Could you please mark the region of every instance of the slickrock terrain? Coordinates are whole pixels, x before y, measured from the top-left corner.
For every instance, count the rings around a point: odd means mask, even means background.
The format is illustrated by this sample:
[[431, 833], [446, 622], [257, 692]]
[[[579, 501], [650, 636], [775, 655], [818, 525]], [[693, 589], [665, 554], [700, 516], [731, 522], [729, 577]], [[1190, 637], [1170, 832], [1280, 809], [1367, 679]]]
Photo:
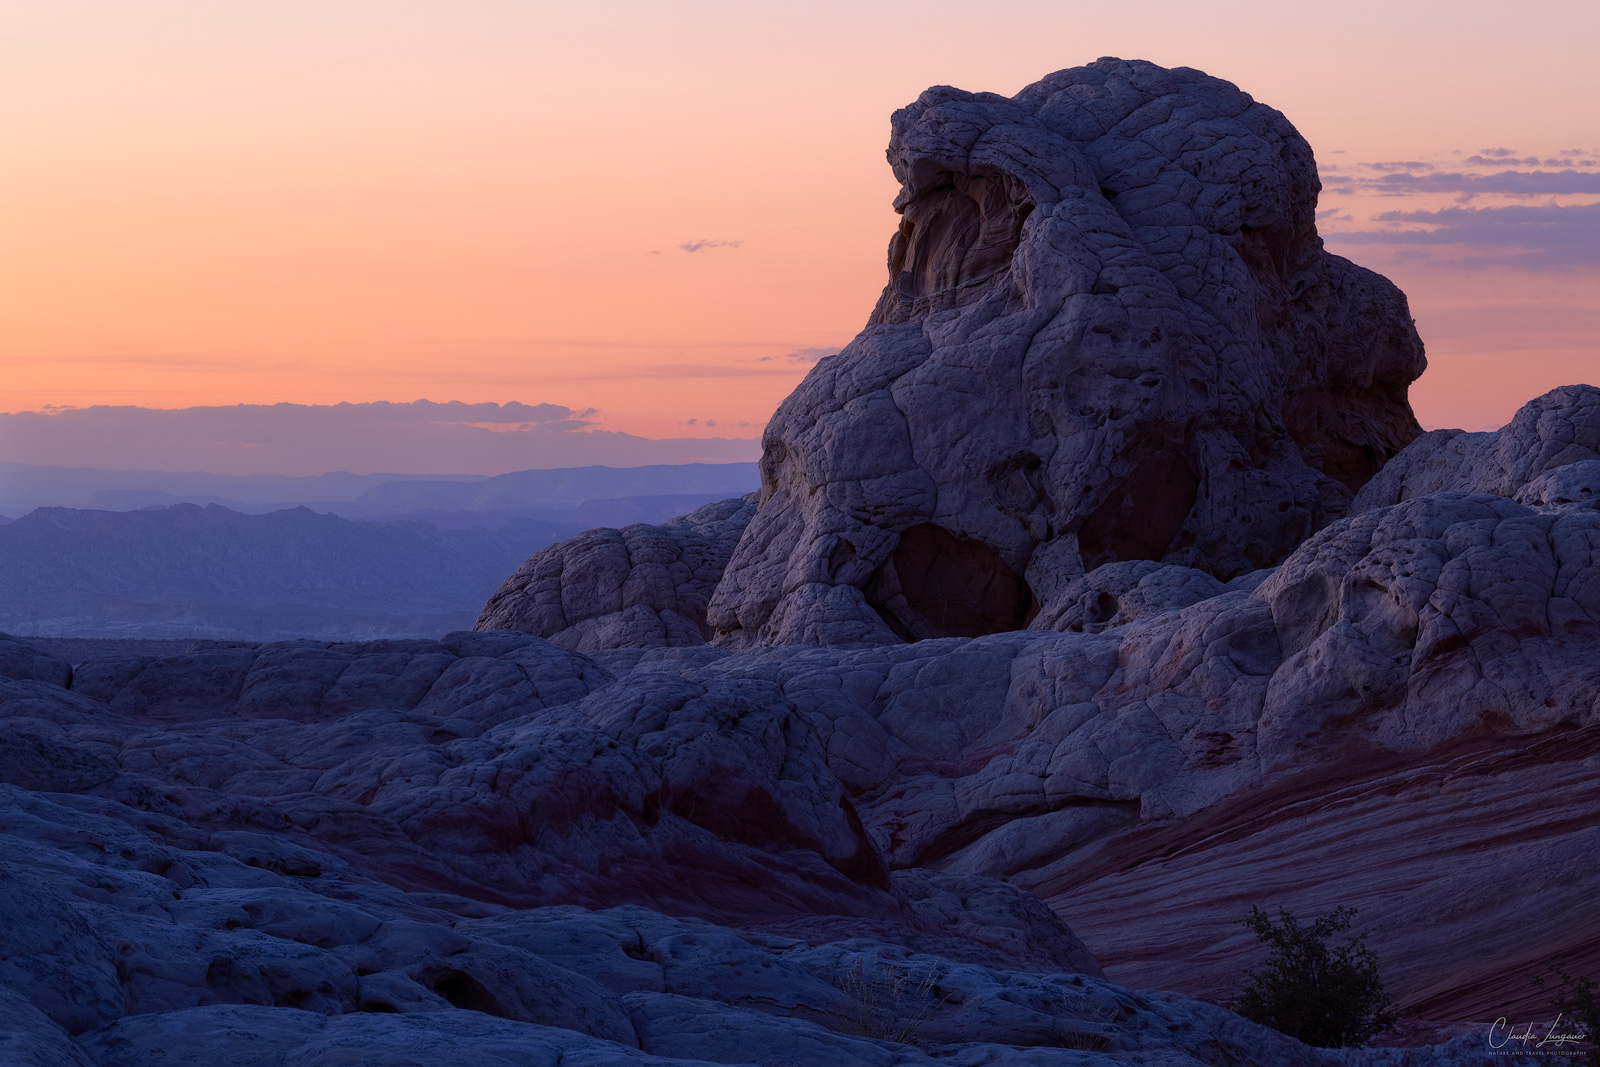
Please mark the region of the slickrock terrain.
[[[1404, 396], [1423, 359], [1401, 295], [1381, 278], [1323, 252], [1311, 223], [1318, 183], [1308, 147], [1280, 115], [1198, 72], [1105, 60], [1050, 76], [1011, 99], [936, 88], [896, 116], [889, 158], [904, 186], [889, 286], [861, 337], [813, 370], [768, 428], [762, 490], [665, 524], [593, 531], [535, 554], [491, 599], [475, 630], [431, 641], [199, 643], [182, 654], [61, 660], [13, 639], [0, 649], [0, 1055], [20, 1064], [108, 1067], [511, 1064], [1400, 1065], [1491, 1064], [1487, 1023], [1544, 1017], [1526, 973], [1554, 960], [1600, 975], [1600, 485], [1600, 389], [1574, 385], [1538, 398], [1497, 434], [1419, 433]], [[1261, 952], [1237, 923], [1255, 904], [1309, 915], [1352, 905], [1400, 1005], [1452, 1041], [1419, 1048], [1311, 1049], [1219, 1008]]]
[[1148, 561], [1108, 563], [1073, 580], [1025, 632], [841, 650], [786, 648], [697, 654], [723, 676], [766, 676], [778, 662], [787, 698], [821, 724], [831, 766], [890, 866], [999, 877], [1040, 895], [1081, 934], [1114, 979], [1225, 1000], [1255, 947], [1236, 923], [1251, 902], [1271, 902], [1306, 914], [1354, 904], [1404, 1003], [1432, 1019], [1470, 1020], [1541, 1006], [1525, 975], [1554, 958], [1600, 972], [1600, 732], [1600, 508], [1586, 476], [1600, 465], [1600, 389], [1575, 385], [1533, 400], [1498, 434], [1429, 433], [1403, 452], [1354, 500], [1353, 514], [1312, 535], [1281, 565], [1222, 582], [1200, 570]]
[[0, 986], [0, 1055], [8, 1065], [587, 1063], [928, 1064], [1160, 1063], [1383, 1064], [1478, 1062], [1467, 1038], [1444, 1050], [1324, 1054], [1177, 993], [1137, 993], [1109, 983], [1078, 939], [1032, 895], [986, 876], [897, 865], [885, 817], [851, 800], [862, 778], [912, 759], [903, 733], [937, 757], [963, 732], [961, 703], [986, 691], [989, 672], [1029, 646], [1095, 638], [1039, 634], [848, 653], [811, 650], [610, 653], [602, 662], [506, 632], [412, 642], [203, 645], [180, 657], [101, 659], [70, 667], [17, 641], [0, 642]]

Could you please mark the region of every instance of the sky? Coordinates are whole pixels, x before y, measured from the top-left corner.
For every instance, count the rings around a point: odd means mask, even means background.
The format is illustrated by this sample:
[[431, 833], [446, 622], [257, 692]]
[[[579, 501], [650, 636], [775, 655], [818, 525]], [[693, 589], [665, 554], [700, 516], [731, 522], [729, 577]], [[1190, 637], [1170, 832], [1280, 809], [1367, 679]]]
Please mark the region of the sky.
[[[213, 474], [313, 476], [335, 471], [363, 474], [385, 471], [422, 474], [496, 474], [536, 468], [742, 462], [760, 458], [759, 442], [744, 436], [647, 437], [595, 426], [595, 412], [550, 404], [431, 402], [377, 402], [325, 405], [292, 404], [207, 406], [161, 409], [132, 405], [97, 405], [40, 412], [0, 413], [0, 441], [6, 444], [1, 461], [47, 467], [94, 468], [131, 472], [203, 470]], [[0, 469], [0, 497], [11, 487]]]
[[[95, 466], [114, 466], [134, 408], [292, 407], [416, 402], [550, 406], [581, 415], [506, 433], [504, 424], [482, 425], [481, 474], [631, 438], [707, 441], [702, 458], [750, 459], [767, 416], [819, 357], [844, 345], [862, 327], [883, 283], [895, 183], [884, 160], [889, 114], [935, 83], [1010, 94], [1051, 71], [1110, 55], [1202, 68], [1284, 112], [1314, 146], [1325, 182], [1320, 222], [1331, 249], [1388, 274], [1408, 292], [1431, 365], [1411, 394], [1423, 424], [1478, 429], [1503, 424], [1522, 402], [1560, 383], [1600, 380], [1600, 122], [1599, 5], [1589, 2], [1213, 2], [896, 2], [564, 4], [499, 0], [282, 0], [271, 5], [187, 0], [58, 0], [0, 4], [0, 412], [78, 413], [48, 436], [17, 437], [38, 419], [0, 419], [0, 460], [79, 430]], [[198, 415], [145, 419], [146, 433], [204, 423]]]

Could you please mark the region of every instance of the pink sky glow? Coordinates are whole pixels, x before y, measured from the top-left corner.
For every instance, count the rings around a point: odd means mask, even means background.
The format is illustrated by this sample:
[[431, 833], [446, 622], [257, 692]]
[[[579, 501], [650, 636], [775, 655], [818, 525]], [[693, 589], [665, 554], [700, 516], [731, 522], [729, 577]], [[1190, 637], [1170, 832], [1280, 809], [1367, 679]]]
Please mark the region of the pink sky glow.
[[1137, 8], [1100, 2], [688, 4], [393, 0], [218, 4], [205, 0], [55, 0], [0, 9], [0, 266], [0, 412], [96, 405], [157, 407], [418, 400], [550, 404], [584, 414], [576, 429], [661, 438], [752, 438], [817, 357], [849, 342], [881, 289], [895, 183], [883, 159], [890, 113], [933, 83], [1010, 94], [1048, 72], [1111, 54], [1203, 69], [1285, 112], [1314, 146], [1323, 172], [1322, 228], [1331, 249], [1387, 273], [1408, 292], [1431, 362], [1412, 399], [1425, 425], [1498, 426], [1524, 401], [1559, 383], [1600, 380], [1595, 341], [1600, 320], [1600, 68], [1589, 53], [1600, 36], [1600, 4], [1533, 0], [1508, 9], [1483, 3], [1354, 2], [1337, 5], [1147, 1]]

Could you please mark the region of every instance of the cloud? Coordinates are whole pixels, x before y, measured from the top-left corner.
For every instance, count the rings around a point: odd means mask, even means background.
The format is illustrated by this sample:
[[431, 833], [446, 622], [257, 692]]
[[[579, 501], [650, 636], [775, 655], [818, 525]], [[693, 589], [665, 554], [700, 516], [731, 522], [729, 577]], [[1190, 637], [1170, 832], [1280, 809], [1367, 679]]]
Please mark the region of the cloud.
[[1505, 165], [1516, 165], [1537, 167], [1541, 166], [1558, 167], [1571, 164], [1573, 161], [1569, 159], [1547, 158], [1542, 160], [1536, 156], [1530, 156], [1522, 159], [1510, 158], [1498, 158], [1492, 159], [1476, 154], [1464, 159], [1467, 164], [1484, 166]]
[[1498, 265], [1544, 270], [1600, 265], [1600, 203], [1581, 205], [1514, 205], [1495, 207], [1452, 207], [1429, 211], [1394, 211], [1379, 213], [1374, 221], [1396, 228], [1357, 231], [1327, 235], [1328, 241], [1347, 244], [1448, 245], [1464, 246], [1478, 251], [1463, 258], [1442, 261], [1456, 266], [1477, 268]]
[[[1333, 230], [1323, 235], [1332, 244], [1397, 246], [1390, 256], [1458, 268], [1501, 267], [1530, 270], [1571, 270], [1600, 265], [1600, 236], [1596, 229], [1596, 207], [1586, 202], [1600, 196], [1599, 151], [1572, 147], [1538, 155], [1499, 145], [1469, 154], [1461, 150], [1420, 159], [1363, 162], [1329, 177], [1323, 197], [1337, 196], [1336, 204], [1318, 212], [1318, 223]], [[1395, 210], [1397, 200], [1407, 209]]]
[[742, 240], [719, 240], [697, 239], [678, 244], [676, 247], [686, 252], [693, 253], [712, 248], [736, 248], [742, 245]]
[[759, 442], [755, 438], [651, 439], [593, 428], [594, 411], [555, 404], [430, 402], [405, 403], [277, 404], [173, 409], [97, 406], [0, 414], [0, 460], [59, 466], [249, 474], [318, 475], [329, 471], [492, 474], [524, 469], [590, 465], [633, 466], [657, 463], [745, 461], [759, 457]]
[[811, 365], [828, 356], [837, 355], [842, 349], [836, 346], [799, 348], [782, 356], [768, 356], [760, 357], [754, 362], [770, 362], [785, 361], [797, 365]]
[[631, 379], [648, 378], [665, 378], [670, 379], [693, 378], [751, 377], [782, 373], [780, 368], [756, 368], [751, 366], [719, 363], [662, 363], [634, 365], [620, 368], [614, 371], [585, 376], [591, 380], [607, 377]]
[[801, 364], [813, 364], [825, 357], [837, 354], [842, 350], [837, 347], [811, 347], [797, 350], [788, 354], [785, 358], [794, 363]]
[[1361, 180], [1361, 184], [1374, 191], [1389, 194], [1448, 193], [1501, 194], [1519, 196], [1582, 194], [1600, 194], [1600, 173], [1566, 168], [1559, 170], [1504, 170], [1490, 174], [1476, 174], [1464, 172], [1389, 173], [1377, 178]]

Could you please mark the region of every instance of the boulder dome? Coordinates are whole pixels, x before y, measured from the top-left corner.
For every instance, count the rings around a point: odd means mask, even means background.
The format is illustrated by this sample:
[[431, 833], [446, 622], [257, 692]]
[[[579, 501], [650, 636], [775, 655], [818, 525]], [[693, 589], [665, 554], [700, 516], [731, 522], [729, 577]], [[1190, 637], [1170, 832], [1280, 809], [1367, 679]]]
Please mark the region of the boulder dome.
[[1388, 279], [1325, 251], [1315, 228], [1318, 176], [1310, 147], [1285, 117], [1227, 82], [1191, 69], [1107, 58], [1043, 78], [1012, 97], [935, 86], [893, 116], [888, 160], [901, 183], [885, 288], [865, 328], [841, 353], [821, 360], [776, 412], [765, 433], [760, 503], [707, 606], [714, 642], [730, 647], [787, 643], [861, 645], [1022, 629], [1084, 571], [1115, 561], [1150, 560], [1196, 568], [1223, 580], [1279, 562], [1310, 534], [1346, 512], [1354, 493], [1419, 432], [1406, 392], [1426, 364], [1404, 295]]

